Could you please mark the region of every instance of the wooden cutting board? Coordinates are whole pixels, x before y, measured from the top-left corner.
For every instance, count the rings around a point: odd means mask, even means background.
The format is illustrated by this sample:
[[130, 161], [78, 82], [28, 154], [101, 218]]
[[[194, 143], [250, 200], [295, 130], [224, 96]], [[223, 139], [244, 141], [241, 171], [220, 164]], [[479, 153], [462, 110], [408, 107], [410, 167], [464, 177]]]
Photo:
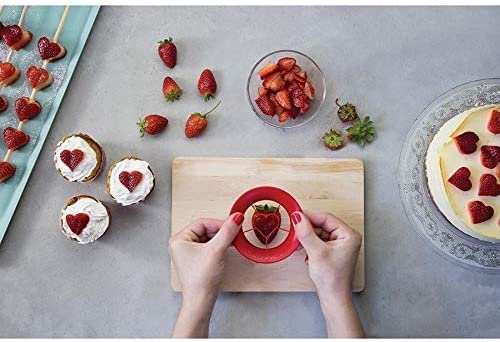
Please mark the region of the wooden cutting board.
[[[177, 158], [173, 161], [172, 172], [172, 218], [171, 235], [175, 233], [197, 218], [202, 217], [223, 218], [227, 216], [234, 201], [244, 192], [253, 187], [268, 185], [278, 187], [292, 194], [300, 204], [303, 210], [326, 212], [332, 212], [364, 236], [364, 184], [363, 161], [355, 159], [297, 158], [196, 158]], [[302, 249], [283, 261], [272, 264], [258, 264], [245, 259], [231, 246], [226, 259], [225, 275], [220, 286], [221, 291], [239, 292], [254, 291], [288, 292], [299, 291], [315, 291], [304, 260], [306, 252]], [[353, 287], [353, 291], [358, 292], [363, 290], [365, 285], [364, 266], [364, 242], [363, 242], [357, 264]], [[172, 264], [171, 269], [171, 286], [176, 291], [180, 291], [181, 287]], [[249, 209], [244, 222], [252, 222]], [[282, 217], [287, 222], [289, 217]]]

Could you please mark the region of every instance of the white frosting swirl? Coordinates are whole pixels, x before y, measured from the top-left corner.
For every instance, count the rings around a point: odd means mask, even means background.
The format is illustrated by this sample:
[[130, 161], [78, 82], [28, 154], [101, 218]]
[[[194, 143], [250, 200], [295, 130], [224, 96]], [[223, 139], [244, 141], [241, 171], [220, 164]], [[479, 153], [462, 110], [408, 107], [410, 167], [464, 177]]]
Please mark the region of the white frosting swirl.
[[[154, 176], [150, 170], [149, 165], [146, 161], [134, 159], [124, 159], [116, 164], [110, 171], [109, 190], [110, 194], [116, 201], [124, 206], [137, 203], [143, 200], [151, 191], [154, 185]], [[124, 171], [130, 172], [137, 171], [141, 172], [143, 176], [141, 181], [131, 193], [120, 181], [119, 178], [120, 173]]]
[[[72, 135], [63, 141], [59, 142], [55, 151], [54, 160], [56, 167], [67, 180], [74, 182], [81, 182], [89, 176], [95, 169], [98, 163], [96, 153], [88, 143], [82, 138], [76, 135]], [[84, 158], [76, 167], [73, 171], [62, 161], [60, 155], [63, 150], [67, 150], [71, 151], [77, 149], [81, 150], [84, 154]]]
[[[107, 229], [109, 225], [109, 216], [106, 208], [100, 201], [87, 197], [82, 197], [76, 201], [76, 202], [62, 210], [61, 218], [62, 222], [62, 227], [64, 234], [70, 238], [76, 239], [79, 244], [86, 244], [94, 241], [101, 237]], [[79, 213], [86, 213], [89, 217], [89, 221], [87, 225], [79, 235], [77, 235], [71, 230], [66, 221], [66, 217], [68, 214], [75, 215]]]

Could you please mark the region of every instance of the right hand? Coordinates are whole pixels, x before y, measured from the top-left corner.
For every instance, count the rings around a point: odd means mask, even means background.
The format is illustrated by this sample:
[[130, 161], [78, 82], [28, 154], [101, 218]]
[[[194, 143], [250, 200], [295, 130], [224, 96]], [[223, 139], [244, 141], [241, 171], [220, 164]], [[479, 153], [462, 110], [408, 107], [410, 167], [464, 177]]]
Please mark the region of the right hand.
[[308, 259], [309, 273], [320, 297], [339, 294], [351, 295], [355, 267], [362, 240], [361, 234], [354, 230], [338, 218], [332, 214], [326, 213], [310, 213], [294, 212], [292, 216], [297, 237], [308, 254]]

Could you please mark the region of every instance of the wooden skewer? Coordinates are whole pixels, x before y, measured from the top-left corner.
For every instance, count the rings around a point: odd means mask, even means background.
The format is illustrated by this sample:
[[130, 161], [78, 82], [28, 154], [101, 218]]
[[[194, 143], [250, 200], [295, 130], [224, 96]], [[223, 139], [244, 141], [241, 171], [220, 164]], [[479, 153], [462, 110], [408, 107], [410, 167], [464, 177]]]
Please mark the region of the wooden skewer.
[[61, 17], [60, 21], [53, 38], [53, 42], [57, 42], [63, 27], [65, 23], [66, 18], [68, 14], [70, 7], [71, 6], [67, 5]]
[[[53, 42], [57, 42], [58, 39], [61, 33], [66, 20], [70, 8], [69, 4], [65, 9], [61, 17], [57, 28], [53, 38]], [[33, 89], [29, 98], [29, 102], [33, 102], [38, 91], [39, 90]], [[23, 20], [28, 6], [24, 6], [19, 23], [19, 26], [21, 26]], [[9, 149], [4, 157], [4, 161], [8, 161], [13, 151]], [[20, 121], [17, 127], [17, 130], [21, 131], [24, 125], [24, 121]], [[49, 61], [43, 61], [41, 68], [46, 69]], [[11, 49], [9, 56], [13, 50]]]
[[26, 4], [23, 8], [18, 24], [18, 26], [22, 27], [22, 25], [24, 21], [28, 7]]
[[3, 9], [4, 6], [2, 5], [0, 5], [0, 15], [2, 13]]

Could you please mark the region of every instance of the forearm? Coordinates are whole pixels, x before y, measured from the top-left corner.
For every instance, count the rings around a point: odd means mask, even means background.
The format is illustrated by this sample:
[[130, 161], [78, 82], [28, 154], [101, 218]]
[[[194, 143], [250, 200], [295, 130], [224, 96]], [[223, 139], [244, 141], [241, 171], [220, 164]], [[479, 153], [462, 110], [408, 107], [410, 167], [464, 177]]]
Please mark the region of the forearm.
[[325, 318], [329, 338], [347, 338], [366, 337], [363, 328], [352, 299], [352, 294], [350, 290], [339, 293], [334, 293], [318, 294], [320, 298], [321, 308]]
[[177, 338], [199, 338], [208, 337], [210, 319], [216, 299], [217, 294], [192, 296], [183, 294], [182, 304], [172, 333], [172, 337]]

